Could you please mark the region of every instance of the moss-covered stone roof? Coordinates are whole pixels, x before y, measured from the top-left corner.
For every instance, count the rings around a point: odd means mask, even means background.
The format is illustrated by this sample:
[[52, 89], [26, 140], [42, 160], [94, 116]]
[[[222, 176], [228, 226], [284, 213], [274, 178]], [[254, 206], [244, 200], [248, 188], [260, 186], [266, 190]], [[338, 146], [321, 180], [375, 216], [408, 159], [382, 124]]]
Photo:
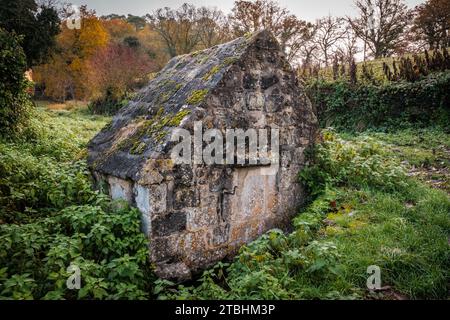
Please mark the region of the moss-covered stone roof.
[[245, 36], [224, 44], [218, 45], [208, 49], [173, 58], [137, 95], [128, 105], [121, 109], [113, 119], [89, 144], [89, 156], [88, 161], [95, 171], [123, 178], [135, 179], [140, 168], [148, 158], [157, 158], [162, 154], [166, 153], [171, 130], [178, 126], [190, 116], [192, 110], [203, 102], [211, 90], [215, 88], [229, 68], [234, 64], [239, 61], [248, 48], [257, 38], [265, 33], [265, 31], [252, 35]]

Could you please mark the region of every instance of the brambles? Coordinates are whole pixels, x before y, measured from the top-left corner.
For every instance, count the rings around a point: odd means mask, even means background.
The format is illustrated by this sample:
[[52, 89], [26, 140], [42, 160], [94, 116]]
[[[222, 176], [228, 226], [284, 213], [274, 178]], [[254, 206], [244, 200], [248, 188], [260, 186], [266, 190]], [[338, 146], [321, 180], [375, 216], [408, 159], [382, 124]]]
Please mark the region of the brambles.
[[442, 72], [450, 69], [450, 55], [448, 49], [444, 49], [440, 50], [435, 50], [430, 53], [426, 50], [423, 55], [414, 54], [412, 57], [405, 56], [392, 61], [392, 70], [388, 63], [383, 62], [383, 72], [388, 81], [399, 81], [403, 80], [411, 82], [414, 82], [424, 78], [433, 72]]

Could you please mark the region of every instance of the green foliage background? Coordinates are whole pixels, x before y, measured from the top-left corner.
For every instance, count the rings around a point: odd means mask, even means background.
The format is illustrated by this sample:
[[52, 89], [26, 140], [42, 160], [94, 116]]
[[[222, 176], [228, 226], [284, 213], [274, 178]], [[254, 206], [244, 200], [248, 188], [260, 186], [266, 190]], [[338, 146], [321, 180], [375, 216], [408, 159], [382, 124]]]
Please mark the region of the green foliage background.
[[352, 84], [344, 80], [332, 82], [320, 80], [311, 81], [307, 87], [307, 91], [315, 106], [322, 126], [332, 126], [339, 129], [350, 130], [381, 129], [406, 128], [412, 125], [422, 127], [433, 126], [450, 127], [450, 71], [432, 74], [416, 82], [399, 81], [376, 85], [364, 83]]

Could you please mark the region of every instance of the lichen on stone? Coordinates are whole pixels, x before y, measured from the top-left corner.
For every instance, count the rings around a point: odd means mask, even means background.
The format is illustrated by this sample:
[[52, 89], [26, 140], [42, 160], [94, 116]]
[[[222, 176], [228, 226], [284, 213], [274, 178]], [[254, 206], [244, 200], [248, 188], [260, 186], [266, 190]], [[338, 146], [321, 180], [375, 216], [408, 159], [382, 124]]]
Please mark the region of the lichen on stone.
[[185, 109], [178, 112], [178, 113], [173, 116], [169, 122], [170, 126], [175, 127], [179, 126], [181, 122], [186, 116], [190, 114], [191, 110], [187, 109]]
[[238, 60], [238, 57], [234, 56], [232, 56], [224, 59], [222, 63], [220, 65], [216, 65], [211, 68], [203, 77], [202, 79], [205, 81], [207, 81], [209, 80], [222, 69], [225, 68], [234, 63]]
[[193, 91], [186, 101], [186, 103], [190, 105], [194, 105], [198, 104], [203, 101], [209, 90], [207, 89], [200, 89], [202, 90], [197, 90]]
[[192, 57], [195, 57], [203, 52], [200, 50], [198, 50], [193, 52], [189, 55]]
[[158, 111], [155, 116], [150, 119], [137, 118], [138, 128], [135, 133], [123, 141], [118, 146], [118, 148], [125, 151], [129, 149], [131, 154], [142, 154], [147, 146], [148, 145], [141, 140], [145, 137], [151, 139], [157, 143], [159, 143], [167, 136], [168, 132], [165, 128], [179, 126], [182, 120], [191, 112], [188, 108], [180, 111], [175, 114], [170, 114], [164, 115], [164, 109], [162, 106]]
[[244, 38], [248, 40], [253, 36], [253, 32], [248, 32], [244, 34]]
[[231, 57], [228, 57], [224, 59], [223, 64], [224, 66], [228, 66], [234, 63], [238, 60], [238, 57], [234, 57], [235, 56]]
[[207, 62], [207, 61], [209, 58], [209, 56], [205, 55], [207, 56], [202, 56], [204, 57], [200, 56], [197, 60], [197, 63], [201, 65], [202, 65]]
[[135, 141], [132, 148], [130, 149], [130, 153], [133, 154], [142, 154], [144, 151], [146, 147], [146, 146], [145, 142]]
[[218, 65], [214, 66], [204, 75], [202, 79], [205, 81], [207, 81], [211, 78], [217, 73], [221, 70], [221, 65]]
[[184, 85], [173, 80], [165, 80], [159, 85], [159, 89], [161, 92], [158, 97], [158, 102], [163, 104], [166, 102], [178, 92], [183, 86]]

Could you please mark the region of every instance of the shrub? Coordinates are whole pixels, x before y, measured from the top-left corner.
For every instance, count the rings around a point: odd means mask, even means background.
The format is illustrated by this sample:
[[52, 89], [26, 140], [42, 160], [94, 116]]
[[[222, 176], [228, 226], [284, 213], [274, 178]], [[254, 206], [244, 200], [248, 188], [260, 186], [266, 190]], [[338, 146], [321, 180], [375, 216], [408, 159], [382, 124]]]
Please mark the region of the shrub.
[[421, 126], [438, 125], [445, 127], [450, 125], [450, 72], [446, 72], [433, 74], [419, 81], [413, 83], [405, 82], [395, 82], [382, 85], [364, 84], [353, 85], [344, 81], [330, 82], [314, 81], [307, 86], [308, 93], [317, 111], [319, 120], [322, 126], [333, 126], [339, 128], [353, 130], [363, 130], [369, 128], [383, 129], [384, 128], [415, 125]]
[[[141, 231], [138, 211], [124, 206], [114, 206], [103, 200], [98, 206], [88, 205], [67, 207], [55, 216], [42, 219], [26, 225], [0, 225], [0, 281], [0, 299], [63, 299], [141, 299], [148, 298], [151, 271], [148, 261], [147, 241]], [[70, 274], [66, 269], [71, 265], [79, 266], [81, 273], [82, 289], [78, 291], [69, 290], [65, 284]]]
[[120, 97], [116, 97], [111, 90], [107, 90], [106, 95], [93, 101], [88, 104], [88, 109], [90, 113], [98, 115], [113, 115], [117, 113], [120, 109], [128, 104], [129, 100], [133, 98], [133, 93], [127, 93]]
[[[314, 163], [312, 167], [302, 170], [301, 177], [311, 189], [316, 191], [316, 197], [293, 221], [293, 230], [289, 235], [279, 230], [271, 230], [243, 248], [231, 263], [219, 263], [213, 268], [204, 272], [199, 281], [189, 286], [175, 284], [160, 280], [155, 283], [155, 293], [161, 299], [354, 299], [374, 298], [366, 286], [368, 265], [378, 265], [382, 270], [382, 286], [391, 286], [393, 292], [404, 294], [411, 298], [445, 298], [449, 295], [447, 290], [449, 259], [448, 240], [450, 200], [446, 194], [419, 184], [407, 177], [389, 151], [389, 147], [375, 140], [364, 137], [355, 141], [347, 141], [328, 129], [324, 133], [324, 141], [312, 152]], [[389, 299], [389, 292], [375, 293], [375, 298]], [[413, 207], [405, 207], [405, 203], [415, 203]], [[319, 173], [321, 178], [316, 180]]]
[[304, 168], [300, 173], [300, 178], [309, 190], [310, 195], [318, 195], [325, 191], [327, 187], [336, 186], [356, 187], [360, 188], [369, 187], [375, 187], [377, 190], [394, 191], [399, 188], [408, 186], [404, 182], [406, 175], [405, 171], [400, 165], [398, 159], [389, 157], [389, 149], [382, 143], [368, 136], [362, 136], [358, 140], [351, 143], [340, 138], [330, 130], [323, 130], [323, 142], [315, 147], [309, 156], [314, 165]]
[[90, 109], [96, 114], [113, 114], [121, 107], [121, 101], [126, 99], [127, 93], [141, 87], [147, 82], [149, 73], [154, 70], [154, 63], [146, 53], [138, 47], [119, 44], [110, 44], [110, 45], [98, 51], [87, 61], [88, 71], [86, 71], [86, 85], [89, 98], [94, 99]]
[[[39, 137], [36, 141], [6, 141], [0, 138], [0, 300], [5, 299], [140, 299], [149, 298], [153, 278], [148, 260], [148, 242], [141, 230], [139, 211], [121, 202], [112, 202], [104, 195], [92, 190], [90, 176], [84, 160], [86, 142], [107, 122], [105, 118], [84, 115], [78, 112], [47, 113], [37, 108]], [[81, 290], [68, 290], [66, 282], [71, 273], [66, 269], [71, 265], [79, 266], [81, 273]]]
[[26, 58], [23, 50], [20, 44], [21, 38], [0, 28], [0, 135], [11, 135], [16, 134], [25, 126], [31, 104], [26, 93], [27, 83], [24, 74], [26, 67]]

